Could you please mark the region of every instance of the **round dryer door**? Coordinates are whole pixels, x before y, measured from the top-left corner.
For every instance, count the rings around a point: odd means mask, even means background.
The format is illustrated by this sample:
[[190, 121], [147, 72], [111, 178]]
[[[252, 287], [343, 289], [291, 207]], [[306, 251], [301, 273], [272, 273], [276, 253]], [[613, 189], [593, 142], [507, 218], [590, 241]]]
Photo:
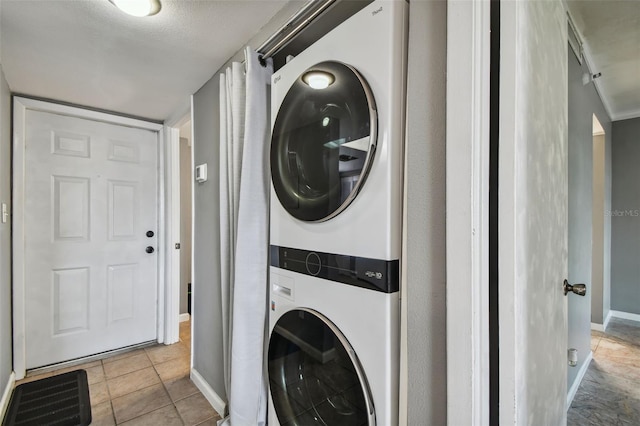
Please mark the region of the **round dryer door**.
[[356, 196], [366, 177], [375, 153], [377, 134], [377, 116], [374, 98], [367, 83], [357, 70], [350, 66], [337, 62], [322, 62], [306, 70], [294, 83], [286, 95], [278, 112], [273, 128], [270, 157], [273, 186], [282, 206], [295, 218], [305, 221], [323, 221], [332, 218], [345, 209]]
[[353, 349], [344, 336], [327, 318], [312, 310], [301, 308], [287, 313], [278, 320], [271, 335], [268, 353], [268, 367], [272, 400], [276, 414], [281, 425], [319, 425], [370, 426], [375, 425], [375, 414], [369, 388], [362, 368]]

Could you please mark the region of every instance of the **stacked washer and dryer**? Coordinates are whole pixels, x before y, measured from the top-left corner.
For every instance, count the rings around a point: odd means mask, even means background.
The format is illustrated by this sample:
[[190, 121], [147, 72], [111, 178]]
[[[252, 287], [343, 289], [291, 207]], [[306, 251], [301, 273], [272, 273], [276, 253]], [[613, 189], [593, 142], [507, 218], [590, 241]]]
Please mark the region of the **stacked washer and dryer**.
[[405, 0], [373, 2], [330, 32], [284, 66], [272, 76], [272, 101], [270, 267], [270, 303], [268, 365], [269, 381], [269, 426], [308, 425], [393, 425], [398, 423], [400, 301], [399, 297], [402, 224], [406, 40], [408, 5]]

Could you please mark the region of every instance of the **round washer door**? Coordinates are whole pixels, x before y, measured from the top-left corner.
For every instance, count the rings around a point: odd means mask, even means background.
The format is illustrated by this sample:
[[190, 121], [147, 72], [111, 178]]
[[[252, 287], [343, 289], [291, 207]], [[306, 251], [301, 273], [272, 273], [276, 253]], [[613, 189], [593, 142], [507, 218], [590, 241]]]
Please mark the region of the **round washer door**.
[[281, 205], [295, 218], [305, 221], [324, 221], [336, 216], [352, 202], [365, 180], [374, 157], [377, 140], [377, 116], [374, 98], [367, 83], [357, 70], [350, 66], [339, 62], [328, 61], [320, 63], [306, 70], [294, 83], [287, 93], [277, 114], [272, 135], [270, 159], [273, 184]]
[[371, 426], [375, 425], [375, 414], [370, 391], [364, 372], [352, 347], [336, 326], [318, 312], [304, 308], [286, 312], [277, 322], [271, 335], [268, 353], [268, 367], [272, 400], [276, 414], [281, 425], [318, 425]]

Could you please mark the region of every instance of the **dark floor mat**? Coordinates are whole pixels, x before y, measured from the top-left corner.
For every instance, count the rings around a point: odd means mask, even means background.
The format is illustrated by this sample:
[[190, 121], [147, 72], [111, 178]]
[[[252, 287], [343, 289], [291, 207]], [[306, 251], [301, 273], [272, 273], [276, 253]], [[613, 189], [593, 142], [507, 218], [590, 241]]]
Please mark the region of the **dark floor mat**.
[[5, 418], [2, 423], [3, 426], [68, 426], [89, 425], [91, 421], [91, 409], [86, 370], [77, 370], [67, 373], [42, 379], [17, 386], [13, 392]]

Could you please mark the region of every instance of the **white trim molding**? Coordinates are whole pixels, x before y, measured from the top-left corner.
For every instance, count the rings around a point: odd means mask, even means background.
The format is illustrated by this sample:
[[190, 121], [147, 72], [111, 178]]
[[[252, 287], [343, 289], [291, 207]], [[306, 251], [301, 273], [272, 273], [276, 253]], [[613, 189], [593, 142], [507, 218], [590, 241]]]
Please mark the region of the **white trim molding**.
[[447, 35], [447, 127], [446, 181], [447, 295], [447, 424], [489, 425], [489, 278], [488, 274], [489, 228], [489, 165], [490, 57], [491, 53], [490, 38], [490, 2], [470, 2], [448, 1]]
[[165, 240], [164, 267], [165, 281], [170, 284], [166, 286], [164, 295], [165, 303], [165, 344], [171, 344], [179, 341], [180, 301], [180, 250], [175, 248], [175, 243], [180, 242], [180, 206], [179, 139], [179, 129], [165, 126], [164, 133], [165, 146], [163, 150], [165, 155], [164, 167], [165, 171], [164, 192], [165, 235], [167, 236]]
[[[26, 372], [26, 355], [25, 332], [26, 327], [25, 306], [25, 228], [25, 178], [26, 174], [25, 153], [25, 138], [26, 112], [29, 110], [46, 112], [147, 130], [158, 133], [159, 153], [163, 151], [162, 125], [142, 120], [67, 105], [15, 96], [13, 100], [13, 223], [12, 231], [13, 275], [13, 368], [16, 380], [24, 379]], [[165, 282], [163, 272], [163, 262], [158, 262], [159, 291], [158, 310], [158, 342], [162, 342], [166, 332], [164, 328], [165, 321], [164, 302]], [[163, 195], [161, 189], [159, 203], [159, 229], [164, 229], [163, 203]], [[164, 170], [160, 166], [159, 175], [159, 181], [161, 188], [164, 177]], [[158, 245], [158, 251], [162, 252], [165, 246], [159, 234]], [[178, 318], [176, 314], [175, 321], [177, 327]]]
[[612, 311], [610, 309], [607, 313], [603, 322], [603, 327], [605, 331], [607, 331], [606, 330], [613, 315]]
[[224, 418], [226, 406], [226, 402], [220, 397], [199, 373], [195, 369], [191, 369], [190, 377], [193, 382], [207, 400], [220, 416]]
[[191, 316], [190, 315], [189, 313], [181, 313], [179, 316], [179, 322], [184, 322], [189, 321]]
[[15, 382], [15, 373], [12, 372], [9, 376], [0, 401], [0, 419], [4, 419], [10, 400], [14, 388]]
[[590, 351], [585, 360], [581, 366], [579, 371], [571, 387], [568, 391], [566, 409], [569, 409], [575, 396], [584, 377], [585, 376], [591, 361], [593, 358], [593, 353], [594, 352]]
[[[609, 310], [602, 324], [595, 323], [591, 322], [591, 329], [596, 331], [605, 332], [612, 317], [614, 311]], [[636, 320], [640, 322], [640, 319]], [[640, 314], [638, 317], [640, 318]]]
[[640, 314], [630, 313], [619, 311], [611, 310], [610, 312], [610, 316], [617, 318], [635, 321], [640, 323]]
[[517, 108], [515, 95], [518, 91], [516, 61], [518, 21], [518, 9], [522, 3], [518, 2], [500, 2], [500, 96], [499, 131], [500, 139], [499, 148], [498, 223], [499, 243], [499, 306], [498, 310], [499, 320], [499, 396], [500, 424], [518, 424], [518, 410], [517, 387], [521, 366], [517, 356], [518, 350], [519, 315], [522, 308], [519, 304], [523, 299], [516, 291], [514, 283], [520, 282], [516, 270], [517, 254], [521, 250], [516, 244], [517, 227], [516, 196], [518, 190], [516, 178], [517, 174], [516, 164], [519, 160], [515, 142], [509, 142], [516, 140], [517, 128], [516, 112]]
[[633, 110], [617, 113], [612, 115], [611, 117], [612, 121], [620, 121], [629, 119], [640, 118], [640, 109], [635, 109], [637, 110]]

